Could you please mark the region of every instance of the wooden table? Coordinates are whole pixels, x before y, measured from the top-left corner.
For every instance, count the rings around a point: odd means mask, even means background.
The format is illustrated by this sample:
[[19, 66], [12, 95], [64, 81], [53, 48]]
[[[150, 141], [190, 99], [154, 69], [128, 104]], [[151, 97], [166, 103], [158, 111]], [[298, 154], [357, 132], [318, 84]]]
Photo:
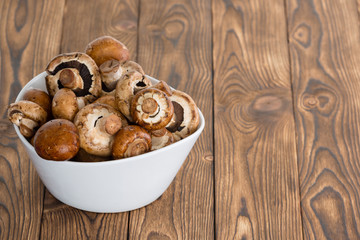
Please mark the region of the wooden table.
[[[19, 1], [1, 0], [0, 5], [0, 74], [0, 111], [2, 115], [0, 126], [0, 239], [255, 239], [360, 239], [360, 46], [359, 3], [354, 0], [251, 0], [246, 1], [226, 0], [171, 1], [159, 0], [72, 1], [60, 0]], [[131, 57], [142, 65], [147, 74], [166, 81], [171, 85], [190, 94], [205, 115], [206, 128], [173, 182], [161, 198], [146, 207], [134, 211], [115, 214], [97, 214], [78, 210], [60, 203], [47, 192], [30, 161], [13, 128], [6, 118], [6, 108], [15, 98], [20, 89], [34, 76], [42, 72], [51, 58], [60, 53], [83, 50], [89, 41], [101, 35], [111, 35], [125, 43], [131, 51]]]

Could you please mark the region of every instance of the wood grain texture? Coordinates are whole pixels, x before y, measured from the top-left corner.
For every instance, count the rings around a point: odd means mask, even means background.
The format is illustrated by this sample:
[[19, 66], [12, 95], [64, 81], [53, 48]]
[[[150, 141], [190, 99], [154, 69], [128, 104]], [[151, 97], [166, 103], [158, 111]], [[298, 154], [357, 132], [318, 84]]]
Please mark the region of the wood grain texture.
[[209, 0], [193, 1], [156, 1], [141, 1], [140, 6], [138, 60], [143, 67], [146, 73], [159, 79], [164, 80], [174, 87], [191, 95], [205, 116], [206, 126], [204, 131], [177, 175], [174, 181], [160, 199], [145, 207], [130, 214], [129, 233], [129, 239], [214, 239], [214, 225], [213, 170], [212, 113], [211, 38], [211, 4]]
[[5, 0], [0, 3], [0, 96], [0, 112], [2, 117], [0, 121], [0, 239], [39, 239], [40, 225], [43, 203], [44, 188], [38, 176], [12, 126], [6, 118], [7, 105], [13, 101], [22, 87], [34, 76], [43, 71], [46, 64], [46, 58], [58, 52], [60, 44], [62, 11], [63, 11], [64, 1], [11, 1]]
[[[76, 1], [67, 1], [65, 7], [61, 46], [60, 52], [84, 51], [87, 43], [97, 37], [104, 35], [111, 35], [124, 43], [129, 48], [132, 57], [136, 57], [137, 49], [137, 27], [138, 5], [137, 1], [124, 0], [114, 1], [94, 1], [78, 0]], [[126, 239], [128, 226], [128, 213], [108, 214], [95, 214], [75, 209], [59, 202], [46, 191], [43, 219], [42, 217], [41, 239], [56, 239], [60, 238], [67, 239]]]
[[73, 1], [67, 1], [65, 8], [65, 12], [62, 43], [61, 46], [61, 52], [83, 51], [88, 43], [92, 40], [100, 36], [109, 35], [123, 42], [128, 48], [131, 54], [131, 59], [136, 59], [137, 49], [137, 44], [138, 4], [138, 0], [97, 1], [77, 0]]
[[244, 1], [212, 1], [213, 21], [213, 53], [215, 114], [214, 118], [215, 140], [215, 226], [217, 239], [302, 239], [302, 233], [296, 150], [295, 126], [293, 114], [288, 52], [286, 20], [284, 2], [279, 0], [269, 1], [264, 0]]
[[359, 22], [356, 1], [328, 1], [308, 0], [300, 1], [290, 0], [287, 7], [289, 26], [292, 77], [294, 93], [295, 114], [298, 137], [298, 147], [299, 173], [304, 235], [305, 239], [360, 239], [360, 150], [359, 146], [360, 104], [360, 68]]

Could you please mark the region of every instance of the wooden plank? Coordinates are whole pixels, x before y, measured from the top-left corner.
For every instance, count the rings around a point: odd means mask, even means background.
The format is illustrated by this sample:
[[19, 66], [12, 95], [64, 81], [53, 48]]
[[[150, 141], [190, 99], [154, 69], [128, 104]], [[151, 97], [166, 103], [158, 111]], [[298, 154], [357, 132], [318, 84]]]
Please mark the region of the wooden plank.
[[59, 51], [61, 31], [61, 23], [64, 1], [14, 1], [6, 0], [0, 2], [0, 102], [0, 112], [2, 117], [0, 121], [0, 239], [39, 239], [41, 217], [43, 206], [43, 200], [44, 188], [38, 176], [12, 126], [6, 118], [7, 105], [13, 102], [19, 91], [31, 78], [44, 70], [49, 57]]
[[356, 1], [342, 1], [332, 0], [328, 1], [312, 0], [297, 1], [289, 0], [287, 6], [289, 29], [291, 63], [296, 123], [298, 135], [298, 147], [299, 173], [304, 235], [305, 239], [360, 239], [360, 152], [359, 148], [360, 102], [360, 71], [359, 67], [360, 55], [358, 15]]
[[289, 66], [286, 20], [284, 2], [280, 0], [258, 0], [250, 1], [230, 0], [228, 1], [213, 1], [213, 49], [215, 116], [214, 120], [215, 138], [215, 229], [217, 239], [302, 239], [302, 232], [298, 183], [298, 173], [296, 153], [295, 128], [293, 113]]
[[[130, 49], [132, 58], [136, 58], [137, 42], [137, 29], [138, 1], [125, 0], [113, 1], [94, 1], [90, 3], [86, 0], [78, 0], [76, 1], [67, 1], [65, 7], [65, 13], [63, 21], [63, 29], [61, 47], [61, 52], [84, 51], [87, 43], [97, 37], [104, 35], [110, 35], [122, 41]], [[126, 239], [128, 226], [128, 213], [108, 214], [96, 214], [83, 211], [72, 208], [61, 203], [55, 199], [46, 191], [44, 211], [42, 222], [41, 235], [41, 239], [77, 239], [88, 238], [93, 239], [97, 238], [102, 239]]]
[[214, 205], [213, 194], [213, 153], [212, 130], [212, 92], [211, 59], [211, 5], [209, 0], [193, 1], [157, 1], [141, 1], [139, 28], [139, 44], [138, 61], [143, 67], [146, 73], [159, 79], [164, 80], [174, 87], [191, 95], [205, 116], [206, 126], [204, 131], [177, 175], [174, 181], [160, 199], [145, 207], [130, 213], [129, 239], [214, 239], [214, 233], [213, 226], [214, 222], [213, 209]]

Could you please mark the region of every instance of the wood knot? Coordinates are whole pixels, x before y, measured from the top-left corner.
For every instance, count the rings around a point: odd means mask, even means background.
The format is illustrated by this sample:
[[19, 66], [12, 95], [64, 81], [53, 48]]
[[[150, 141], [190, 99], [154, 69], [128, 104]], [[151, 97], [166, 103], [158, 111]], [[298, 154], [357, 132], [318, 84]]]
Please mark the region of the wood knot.
[[147, 240], [168, 240], [172, 239], [168, 236], [164, 234], [153, 231], [151, 232], [150, 233], [147, 238]]
[[213, 155], [205, 155], [204, 157], [203, 155], [203, 160], [209, 162], [213, 162]]
[[311, 79], [309, 82], [307, 87], [304, 93], [302, 94], [300, 103], [305, 110], [310, 111], [316, 111], [323, 115], [329, 115], [334, 109], [336, 105], [337, 99], [336, 94], [327, 86], [326, 86], [318, 80]]
[[296, 28], [294, 34], [293, 33], [293, 38], [301, 45], [305, 48], [307, 48], [310, 46], [311, 42], [311, 27], [306, 24], [302, 23]]
[[283, 103], [282, 102], [281, 98], [277, 96], [268, 95], [266, 96], [261, 96], [256, 99], [255, 100], [253, 104], [253, 109], [257, 111], [264, 112], [269, 112], [276, 111], [282, 108]]

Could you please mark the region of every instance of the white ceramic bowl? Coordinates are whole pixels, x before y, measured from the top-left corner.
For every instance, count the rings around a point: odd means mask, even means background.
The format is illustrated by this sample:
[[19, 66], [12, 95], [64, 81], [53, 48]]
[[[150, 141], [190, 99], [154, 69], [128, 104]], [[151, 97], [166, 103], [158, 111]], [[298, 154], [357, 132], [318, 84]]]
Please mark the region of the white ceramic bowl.
[[[130, 158], [100, 162], [76, 162], [68, 161], [62, 162], [45, 160], [38, 156], [33, 147], [20, 133], [18, 127], [14, 125], [16, 132], [26, 149], [30, 158], [36, 169], [42, 181], [51, 194], [63, 203], [79, 209], [95, 212], [120, 212], [133, 210], [144, 206], [152, 202], [162, 195], [174, 178], [204, 128], [205, 124], [203, 115], [199, 109], [200, 123], [196, 132], [184, 139], [161, 149]], [[26, 91], [33, 88], [41, 89], [46, 91], [45, 80], [46, 73], [43, 72], [31, 80], [21, 91], [15, 100], [20, 101]], [[154, 83], [158, 81], [155, 79], [151, 78]]]

